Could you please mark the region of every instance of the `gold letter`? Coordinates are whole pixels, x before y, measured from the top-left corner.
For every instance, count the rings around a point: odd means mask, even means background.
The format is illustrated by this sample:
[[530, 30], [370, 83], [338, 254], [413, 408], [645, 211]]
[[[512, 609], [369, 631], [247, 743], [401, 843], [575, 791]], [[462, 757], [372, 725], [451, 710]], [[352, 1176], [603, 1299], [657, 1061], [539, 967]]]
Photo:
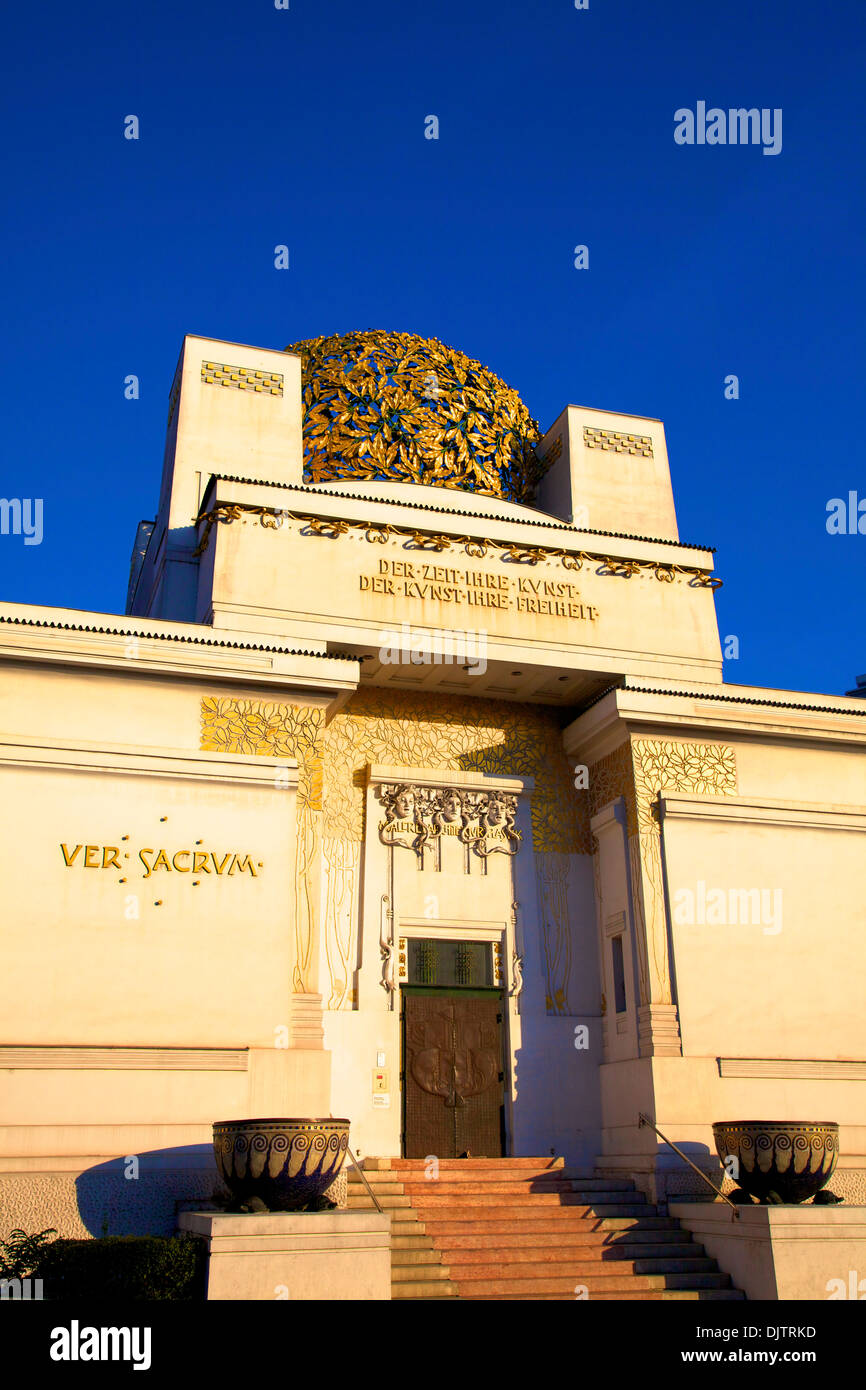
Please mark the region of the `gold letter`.
[[72, 866], [76, 857], [82, 846], [78, 844], [75, 848], [70, 857], [66, 844], [61, 844], [61, 846], [66, 866], [68, 867]]

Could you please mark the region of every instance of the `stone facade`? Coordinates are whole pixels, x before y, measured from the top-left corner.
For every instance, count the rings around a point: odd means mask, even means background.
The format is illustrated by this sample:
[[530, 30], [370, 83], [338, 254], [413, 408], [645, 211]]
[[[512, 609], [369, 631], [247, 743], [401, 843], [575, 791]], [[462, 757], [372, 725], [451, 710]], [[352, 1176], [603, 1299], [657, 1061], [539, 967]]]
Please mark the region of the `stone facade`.
[[[862, 1203], [866, 1176], [864, 982], [864, 705], [860, 699], [723, 685], [710, 550], [679, 541], [662, 424], [570, 406], [543, 438], [522, 414], [519, 471], [490, 423], [448, 473], [449, 430], [474, 415], [465, 400], [425, 415], [403, 473], [399, 442], [363, 437], [364, 411], [341, 419], [339, 457], [325, 457], [326, 420], [304, 361], [340, 362], [328, 339], [284, 353], [187, 337], [172, 390], [159, 513], [137, 536], [126, 616], [0, 605], [3, 800], [16, 811], [4, 848], [5, 923], [1, 1056], [0, 1219], [5, 1228], [57, 1226], [64, 1234], [173, 1229], [179, 1207], [208, 1201], [216, 1180], [209, 1148], [213, 1120], [250, 1115], [347, 1115], [357, 1154], [398, 1157], [407, 1146], [409, 1072], [455, 1110], [479, 1091], [489, 1044], [425, 1044], [423, 1063], [409, 1060], [405, 998], [425, 984], [438, 950], [499, 1002], [501, 1112], [504, 1153], [550, 1155], [634, 1181], [655, 1200], [700, 1191], [700, 1181], [639, 1120], [642, 1112], [717, 1181], [711, 1122], [739, 1117], [838, 1120], [842, 1147], [834, 1190]], [[426, 382], [427, 357], [414, 346], [410, 385]], [[447, 1052], [455, 1075], [440, 1086], [434, 1071]], [[495, 378], [479, 371], [473, 392], [496, 391]], [[459, 374], [461, 354], [429, 357]]]

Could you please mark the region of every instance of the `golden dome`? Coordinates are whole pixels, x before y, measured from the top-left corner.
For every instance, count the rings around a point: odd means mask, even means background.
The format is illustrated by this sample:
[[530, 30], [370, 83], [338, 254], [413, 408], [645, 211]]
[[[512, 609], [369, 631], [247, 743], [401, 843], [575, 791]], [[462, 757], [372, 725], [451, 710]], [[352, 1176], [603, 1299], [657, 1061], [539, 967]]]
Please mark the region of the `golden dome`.
[[529, 500], [543, 471], [535, 452], [539, 428], [516, 392], [478, 362], [434, 339], [377, 330], [325, 336], [292, 344], [285, 350], [302, 356], [304, 480], [318, 482], [342, 479], [389, 480], [458, 488], [521, 502]]

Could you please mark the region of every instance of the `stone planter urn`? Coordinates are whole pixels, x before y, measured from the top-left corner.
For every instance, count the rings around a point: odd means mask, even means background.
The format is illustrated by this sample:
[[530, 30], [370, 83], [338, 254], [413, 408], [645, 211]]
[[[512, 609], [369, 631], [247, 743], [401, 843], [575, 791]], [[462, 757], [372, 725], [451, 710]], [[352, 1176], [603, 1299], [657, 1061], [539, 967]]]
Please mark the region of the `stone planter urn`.
[[838, 1156], [838, 1125], [834, 1123], [810, 1123], [739, 1121], [713, 1123], [713, 1134], [717, 1152], [723, 1164], [731, 1155], [737, 1159], [738, 1172], [731, 1175], [741, 1189], [761, 1203], [799, 1204], [815, 1196], [831, 1178]]
[[323, 1195], [340, 1173], [348, 1147], [349, 1123], [347, 1119], [265, 1118], [214, 1122], [213, 1141], [217, 1167], [237, 1209], [251, 1211], [293, 1211], [330, 1209], [333, 1205]]

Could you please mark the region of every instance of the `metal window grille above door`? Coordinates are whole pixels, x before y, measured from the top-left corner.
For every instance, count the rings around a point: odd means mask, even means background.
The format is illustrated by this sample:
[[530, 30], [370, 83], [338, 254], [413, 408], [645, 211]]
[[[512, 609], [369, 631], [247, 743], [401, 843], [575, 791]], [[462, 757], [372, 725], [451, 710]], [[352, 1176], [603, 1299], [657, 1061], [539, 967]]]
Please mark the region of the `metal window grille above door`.
[[412, 985], [448, 988], [491, 988], [495, 985], [493, 951], [490, 943], [439, 939], [410, 939], [408, 943], [408, 983]]

